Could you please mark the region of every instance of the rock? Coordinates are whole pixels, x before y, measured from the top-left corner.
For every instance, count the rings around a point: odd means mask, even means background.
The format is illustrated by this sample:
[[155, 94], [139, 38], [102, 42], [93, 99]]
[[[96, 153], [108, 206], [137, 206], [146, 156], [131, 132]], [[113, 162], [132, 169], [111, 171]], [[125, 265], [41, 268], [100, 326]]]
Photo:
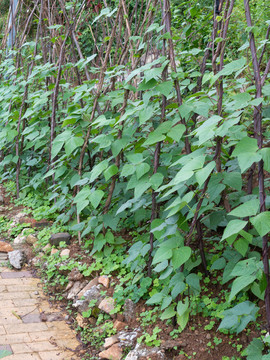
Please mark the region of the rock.
[[78, 281], [82, 280], [84, 276], [83, 276], [77, 268], [73, 268], [75, 269], [71, 269], [73, 270], [69, 273], [68, 278], [69, 281]]
[[86, 326], [88, 325], [86, 319], [84, 318], [83, 317], [81, 314], [78, 314], [76, 318], [76, 320], [78, 324], [78, 326], [80, 326], [82, 328], [88, 327]]
[[163, 349], [171, 349], [175, 347], [183, 347], [187, 346], [187, 343], [181, 340], [162, 340], [161, 343], [160, 347]]
[[138, 337], [138, 332], [136, 331], [129, 332], [127, 331], [121, 331], [118, 335], [118, 337], [121, 347], [129, 347], [133, 348], [135, 346], [137, 337]]
[[10, 264], [15, 268], [20, 270], [25, 262], [25, 256], [23, 252], [24, 251], [19, 250], [15, 250], [8, 253], [9, 259]]
[[51, 245], [48, 243], [43, 249], [43, 250], [45, 253], [50, 250], [51, 250]]
[[99, 303], [101, 299], [100, 290], [99, 286], [93, 286], [83, 294], [84, 299], [82, 300], [78, 300], [72, 305], [77, 308], [80, 312], [87, 311], [88, 309], [89, 302], [92, 300], [97, 300], [97, 304]]
[[4, 199], [3, 195], [0, 195], [0, 204], [4, 204]]
[[65, 256], [69, 257], [70, 253], [70, 250], [68, 249], [63, 249], [60, 253], [60, 257], [64, 257]]
[[29, 234], [26, 238], [26, 243], [30, 245], [34, 245], [38, 240], [35, 236], [30, 234], [30, 236]]
[[83, 287], [84, 287], [85, 283], [79, 282], [81, 281], [76, 281], [71, 288], [68, 293], [67, 298], [68, 300], [73, 299], [75, 299], [76, 296]]
[[13, 217], [13, 223], [14, 221], [16, 225], [18, 223], [21, 221], [19, 220], [27, 216], [27, 214], [21, 212], [19, 213]]
[[113, 336], [112, 336], [108, 338], [105, 339], [105, 341], [104, 345], [103, 345], [105, 349], [109, 347], [118, 342], [119, 342], [118, 337], [119, 336], [115, 335]]
[[104, 287], [108, 288], [109, 286], [110, 281], [108, 277], [109, 276], [101, 276], [98, 278], [98, 282], [104, 286]]
[[123, 353], [121, 349], [118, 344], [114, 344], [106, 350], [105, 350], [100, 353], [99, 352], [99, 357], [102, 358], [112, 360], [120, 360], [122, 357]]
[[206, 335], [206, 339], [210, 340], [211, 339], [211, 335], [209, 333]]
[[114, 309], [114, 299], [112, 297], [108, 297], [104, 299], [103, 299], [99, 305], [100, 306], [98, 306], [100, 310], [104, 311], [105, 313], [110, 314]]
[[6, 252], [4, 253], [10, 252], [14, 250], [12, 246], [8, 243], [3, 241], [0, 241], [0, 252]]
[[27, 237], [21, 234], [19, 234], [14, 240], [14, 244], [21, 244], [25, 242], [26, 238]]
[[40, 263], [40, 259], [41, 261], [40, 257], [37, 256], [37, 257], [32, 258], [31, 263], [33, 266], [38, 266]]
[[127, 324], [118, 320], [116, 320], [113, 325], [113, 328], [117, 330], [118, 331], [120, 331], [126, 328]]
[[78, 294], [77, 297], [78, 295], [78, 299], [80, 299], [83, 295], [84, 297], [84, 294], [94, 286], [97, 286], [98, 284], [98, 278], [95, 278], [89, 282]]
[[137, 344], [134, 350], [130, 351], [126, 357], [125, 360], [138, 360], [142, 358], [143, 357], [147, 358], [151, 358], [151, 356], [156, 360], [163, 360], [165, 359], [165, 355], [163, 351], [158, 348], [151, 348], [145, 347], [140, 344]]
[[136, 305], [135, 304], [131, 299], [127, 299], [125, 302], [124, 306], [124, 310], [123, 313], [125, 321], [129, 323], [131, 321], [135, 318], [136, 315], [135, 312]]
[[69, 233], [66, 232], [62, 233], [52, 234], [49, 241], [52, 246], [59, 246], [60, 242], [65, 242], [68, 246], [70, 243], [70, 241], [71, 237]]
[[57, 253], [58, 253], [58, 249], [52, 248], [51, 251], [51, 255], [53, 255]]

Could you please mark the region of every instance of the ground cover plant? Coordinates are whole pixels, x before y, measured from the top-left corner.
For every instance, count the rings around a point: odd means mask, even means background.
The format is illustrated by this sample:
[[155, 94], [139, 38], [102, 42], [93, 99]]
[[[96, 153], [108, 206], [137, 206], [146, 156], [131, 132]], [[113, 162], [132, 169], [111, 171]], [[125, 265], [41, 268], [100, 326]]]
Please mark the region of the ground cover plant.
[[[195, 314], [211, 317], [208, 325], [230, 334], [241, 333], [258, 319], [260, 305], [264, 302], [263, 319], [260, 323], [261, 330], [268, 332], [270, 325], [270, 303], [268, 245], [270, 225], [269, 173], [270, 169], [269, 124], [270, 114], [269, 55], [270, 11], [263, 1], [206, 1], [198, 2], [154, 1], [106, 1], [43, 2], [18, 2], [18, 16], [14, 16], [17, 32], [11, 48], [7, 48], [8, 27], [2, 26], [1, 74], [0, 85], [1, 156], [0, 171], [2, 181], [14, 180], [18, 201], [28, 206], [32, 204], [37, 217], [51, 219], [59, 226], [72, 232], [85, 255], [95, 261], [82, 269], [86, 277], [94, 270], [109, 274], [116, 272], [119, 276], [114, 295], [120, 306], [127, 297], [159, 309], [161, 321], [170, 323], [181, 335]], [[267, 339], [256, 338], [242, 354], [251, 360], [255, 351], [261, 359], [267, 358]], [[142, 336], [141, 340], [154, 346], [159, 341], [157, 328], [153, 334]], [[207, 294], [210, 283], [225, 291], [224, 295]], [[218, 334], [216, 340], [209, 342], [209, 350], [219, 346]], [[51, 269], [51, 278], [55, 277], [53, 260]], [[34, 193], [42, 193], [42, 199]]]

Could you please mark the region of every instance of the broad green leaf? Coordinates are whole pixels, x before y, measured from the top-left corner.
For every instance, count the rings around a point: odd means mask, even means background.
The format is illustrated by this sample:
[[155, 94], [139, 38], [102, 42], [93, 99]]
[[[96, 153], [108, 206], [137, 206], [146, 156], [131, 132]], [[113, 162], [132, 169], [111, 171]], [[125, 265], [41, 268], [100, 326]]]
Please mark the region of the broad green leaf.
[[229, 298], [229, 302], [242, 290], [256, 280], [256, 275], [246, 275], [236, 278], [233, 282], [231, 292]]
[[238, 217], [247, 217], [256, 215], [259, 209], [260, 203], [261, 202], [257, 199], [252, 199], [239, 206], [231, 211], [228, 215], [230, 215]]
[[173, 288], [171, 292], [171, 294], [174, 300], [180, 293], [181, 293], [185, 290], [186, 286], [186, 284], [182, 281], [178, 281]]
[[201, 288], [200, 287], [200, 280], [198, 275], [194, 273], [190, 273], [186, 278], [186, 283], [189, 285], [191, 290], [196, 294], [198, 294], [199, 293]]
[[174, 141], [179, 142], [183, 135], [186, 129], [184, 125], [182, 124], [177, 124], [177, 125], [172, 127], [170, 131], [168, 132], [167, 136], [173, 139]]
[[175, 307], [176, 306], [172, 305], [170, 306], [161, 314], [160, 319], [162, 320], [166, 320], [171, 318], [176, 315]]
[[89, 204], [89, 200], [81, 200], [83, 201], [79, 201], [77, 204], [77, 213], [80, 214], [83, 209]]
[[224, 231], [222, 238], [222, 240], [223, 240], [233, 235], [238, 233], [245, 227], [248, 222], [247, 221], [239, 220], [231, 220], [228, 224]]
[[65, 146], [65, 151], [67, 155], [68, 156], [69, 156], [73, 153], [75, 149], [83, 145], [84, 141], [82, 137], [78, 137], [74, 136], [72, 137], [66, 141]]
[[114, 165], [112, 165], [104, 171], [104, 176], [106, 181], [108, 181], [110, 178], [118, 173], [118, 168], [117, 166], [113, 164]]
[[185, 302], [179, 301], [177, 305], [177, 313], [180, 317], [181, 316], [187, 311], [189, 307], [189, 302], [187, 297], [185, 300]]
[[134, 195], [135, 199], [136, 199], [140, 198], [143, 193], [152, 186], [151, 185], [149, 182], [143, 183], [145, 182], [141, 182], [137, 184], [135, 188]]
[[164, 294], [162, 293], [157, 293], [155, 294], [154, 294], [151, 298], [147, 300], [146, 304], [149, 305], [160, 304], [162, 301], [164, 297]]
[[143, 144], [143, 146], [147, 146], [158, 143], [159, 142], [163, 141], [166, 137], [165, 135], [159, 132], [155, 132], [155, 131], [152, 133], [150, 133], [147, 139]]
[[176, 269], [177, 269], [187, 261], [190, 257], [192, 252], [190, 247], [186, 246], [183, 247], [178, 249], [174, 249], [172, 256], [172, 264], [175, 270]]
[[201, 169], [196, 172], [195, 177], [200, 187], [204, 184], [207, 178], [208, 178], [212, 171], [215, 167], [216, 164], [215, 161], [211, 161], [211, 162], [207, 164], [204, 168]]
[[158, 188], [162, 183], [164, 178], [163, 174], [162, 174], [158, 172], [151, 176], [151, 177], [149, 181], [151, 185], [154, 190], [157, 190]]
[[256, 259], [254, 258], [249, 258], [251, 259], [246, 259], [238, 262], [233, 269], [231, 273], [231, 275], [235, 277], [235, 276], [252, 275], [256, 274], [258, 270], [258, 263]]
[[223, 179], [224, 184], [225, 184], [236, 190], [241, 191], [242, 187], [242, 177], [240, 172], [224, 172], [223, 177], [224, 175], [224, 181]]
[[138, 181], [144, 174], [146, 174], [150, 169], [150, 165], [147, 163], [141, 163], [136, 166], [136, 173]]
[[264, 169], [269, 172], [270, 172], [270, 149], [269, 147], [265, 147], [265, 148], [259, 150], [259, 152], [261, 155], [264, 162]]
[[164, 270], [168, 267], [168, 260], [164, 260], [164, 261], [158, 264], [153, 270], [153, 271], [158, 272], [160, 272]]
[[174, 85], [172, 81], [168, 81], [164, 82], [158, 85], [155, 89], [160, 92], [160, 93], [166, 97], [168, 97], [168, 96], [172, 90]]
[[143, 162], [144, 159], [142, 154], [140, 153], [133, 153], [126, 155], [127, 159], [133, 164], [136, 165], [142, 162]]
[[171, 259], [173, 254], [173, 251], [170, 249], [159, 248], [156, 252], [152, 262], [153, 266], [154, 265], [158, 263], [163, 262], [165, 260]]
[[98, 164], [92, 169], [90, 179], [90, 183], [96, 180], [100, 174], [104, 172], [107, 169], [108, 165], [108, 160], [104, 160]]
[[100, 202], [104, 195], [104, 192], [101, 190], [96, 190], [90, 194], [89, 199], [93, 207], [96, 209], [100, 203]]
[[261, 237], [265, 236], [269, 231], [270, 233], [270, 211], [265, 211], [250, 219], [251, 222]]
[[236, 250], [243, 256], [245, 256], [248, 250], [249, 246], [249, 242], [244, 238], [241, 238], [236, 241], [235, 241], [233, 245]]
[[168, 307], [171, 303], [172, 302], [172, 298], [171, 296], [168, 296], [164, 297], [161, 307], [161, 310], [163, 310]]
[[64, 141], [54, 141], [52, 147], [51, 154], [51, 158], [54, 159], [60, 151], [62, 148], [64, 144]]
[[257, 150], [258, 150], [257, 140], [249, 137], [245, 137], [237, 143], [237, 144], [234, 151], [233, 150], [232, 156], [236, 156], [238, 160], [241, 171], [241, 173], [243, 173], [255, 162], [256, 162], [260, 161], [262, 157], [261, 156]]
[[121, 175], [122, 177], [126, 177], [130, 175], [134, 174], [134, 173], [136, 169], [134, 165], [129, 164], [125, 164], [123, 167], [122, 172], [121, 170]]
[[226, 264], [226, 259], [225, 261], [224, 257], [221, 257], [219, 258], [215, 261], [214, 262], [212, 265], [210, 270], [220, 270], [225, 268]]

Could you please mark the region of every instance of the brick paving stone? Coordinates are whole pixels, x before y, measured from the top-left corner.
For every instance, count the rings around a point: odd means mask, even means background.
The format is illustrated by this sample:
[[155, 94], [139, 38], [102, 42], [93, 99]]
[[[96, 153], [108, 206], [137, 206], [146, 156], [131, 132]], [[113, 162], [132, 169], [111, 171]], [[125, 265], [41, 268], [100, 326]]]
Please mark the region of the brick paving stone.
[[48, 328], [46, 324], [47, 323], [40, 323], [26, 324], [20, 323], [22, 324], [17, 324], [16, 327], [12, 325], [9, 324], [4, 326], [5, 329], [8, 334], [25, 333], [39, 331], [47, 330]]
[[[1, 325], [0, 326], [0, 335], [2, 335], [6, 334], [4, 327]], [[1, 320], [0, 322], [1, 324]]]
[[49, 352], [39, 352], [39, 355], [42, 360], [68, 360], [77, 359], [77, 357], [70, 352], [66, 352], [64, 353], [60, 351], [51, 351]]
[[42, 341], [40, 342], [32, 342], [26, 343], [12, 344], [11, 347], [13, 351], [15, 354], [20, 353], [31, 353], [47, 351], [52, 351], [56, 349], [56, 346], [52, 344], [48, 341]]
[[13, 271], [15, 272], [3, 272], [2, 271], [1, 276], [3, 279], [7, 279], [24, 278], [32, 278], [33, 276], [30, 271], [21, 271], [17, 272]]
[[8, 356], [3, 359], [7, 360], [41, 360], [40, 356], [37, 354], [32, 354], [26, 353], [24, 354], [15, 354]]
[[76, 349], [80, 344], [77, 340], [74, 333], [63, 320], [48, 322], [41, 322], [40, 315], [42, 311], [49, 314], [59, 312], [59, 309], [51, 308], [42, 291], [40, 280], [31, 277], [31, 273], [27, 271], [21, 272], [13, 272], [0, 267], [0, 345], [6, 346], [10, 346], [14, 354], [4, 358], [7, 360], [78, 360], [77, 355], [65, 348]]
[[9, 344], [13, 344], [26, 342], [30, 342], [31, 340], [28, 334], [26, 333], [23, 333], [19, 334], [11, 334], [1, 335], [0, 338], [0, 344], [4, 344], [2, 345]]

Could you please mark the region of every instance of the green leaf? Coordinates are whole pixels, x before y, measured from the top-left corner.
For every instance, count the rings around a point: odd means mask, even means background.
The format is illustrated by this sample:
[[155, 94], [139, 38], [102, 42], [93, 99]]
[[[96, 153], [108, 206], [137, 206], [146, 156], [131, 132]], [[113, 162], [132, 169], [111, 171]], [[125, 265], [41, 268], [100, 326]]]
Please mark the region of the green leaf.
[[135, 199], [136, 199], [140, 198], [143, 193], [149, 188], [151, 187], [151, 184], [148, 182], [144, 183], [146, 182], [141, 182], [137, 184], [135, 188], [134, 195]]
[[212, 161], [209, 163], [203, 168], [197, 171], [195, 175], [197, 181], [200, 187], [204, 184], [206, 180], [209, 176], [216, 165], [215, 161]]
[[123, 168], [121, 172], [121, 177], [126, 177], [132, 175], [135, 171], [136, 169], [134, 165], [129, 164], [125, 164], [123, 167]]
[[83, 200], [77, 203], [77, 213], [80, 214], [85, 207], [89, 204], [89, 201], [87, 200]]
[[177, 282], [175, 286], [173, 288], [171, 292], [171, 294], [174, 300], [180, 293], [181, 293], [185, 290], [186, 286], [186, 284], [182, 281], [178, 281], [180, 282]]
[[270, 211], [265, 211], [250, 219], [251, 222], [261, 237], [265, 236], [270, 230]]
[[69, 156], [73, 153], [76, 148], [82, 146], [84, 142], [84, 141], [82, 137], [78, 137], [74, 136], [67, 140], [67, 142], [65, 144], [65, 149], [67, 156]]
[[172, 298], [171, 296], [168, 296], [164, 297], [161, 307], [161, 310], [163, 310], [168, 307], [171, 303], [172, 302]]
[[174, 269], [177, 269], [187, 261], [190, 257], [192, 252], [190, 247], [186, 246], [185, 246], [178, 249], [174, 249], [172, 256], [172, 264]]
[[113, 164], [114, 165], [112, 165], [104, 171], [104, 176], [106, 181], [108, 181], [110, 178], [118, 173], [118, 168], [117, 166]]
[[257, 199], [252, 199], [239, 206], [231, 211], [228, 215], [230, 215], [238, 217], [247, 217], [256, 215], [259, 209], [260, 203], [261, 202]]
[[153, 295], [150, 299], [146, 301], [146, 304], [149, 305], [160, 304], [162, 301], [164, 297], [164, 294], [162, 293], [157, 293]]
[[62, 148], [64, 144], [64, 141], [54, 141], [52, 147], [51, 153], [51, 157], [52, 159], [55, 158]]
[[226, 265], [226, 259], [225, 261], [224, 257], [221, 257], [215, 261], [214, 262], [212, 265], [210, 270], [219, 270], [224, 269], [224, 268]]
[[224, 231], [222, 239], [223, 240], [235, 234], [237, 234], [245, 227], [248, 222], [247, 221], [237, 220], [231, 220], [228, 224]]
[[185, 125], [181, 124], [177, 124], [177, 125], [172, 127], [170, 131], [168, 132], [167, 136], [173, 139], [174, 141], [179, 142], [183, 135], [185, 131], [186, 130]]
[[151, 185], [154, 190], [157, 190], [160, 185], [162, 184], [164, 177], [161, 173], [158, 172], [151, 176], [151, 177], [149, 181]]
[[241, 171], [241, 173], [243, 173], [255, 162], [257, 162], [261, 160], [261, 155], [257, 151], [258, 149], [257, 140], [249, 137], [244, 137], [246, 138], [241, 139], [236, 146], [234, 152], [233, 150], [232, 156], [236, 156], [238, 160]]
[[162, 320], [166, 320], [173, 317], [176, 314], [175, 307], [174, 305], [171, 305], [161, 314], [160, 319]]
[[93, 207], [96, 209], [100, 203], [100, 202], [104, 195], [104, 192], [101, 190], [96, 190], [90, 194], [89, 199]]
[[234, 280], [229, 298], [229, 302], [242, 290], [249, 285], [256, 279], [256, 275], [245, 275], [239, 277]]
[[92, 169], [90, 179], [90, 183], [96, 180], [100, 174], [104, 172], [107, 169], [108, 165], [108, 160], [104, 160], [98, 164]]
[[141, 163], [136, 166], [136, 173], [138, 181], [144, 174], [146, 174], [150, 169], [150, 165], [147, 163]]
[[164, 261], [165, 260], [171, 259], [173, 254], [172, 249], [160, 248], [156, 251], [156, 252], [152, 262], [153, 265]]
[[241, 238], [236, 241], [235, 241], [233, 245], [236, 250], [243, 256], [245, 256], [248, 250], [249, 246], [249, 242], [244, 238]]
[[264, 162], [264, 169], [269, 172], [270, 172], [270, 148], [268, 147], [262, 149], [260, 149], [259, 152], [261, 155]]
[[172, 90], [174, 85], [172, 81], [168, 81], [164, 82], [158, 85], [155, 90], [159, 91], [160, 93], [166, 97], [168, 97], [168, 96]]
[[225, 184], [236, 190], [241, 191], [242, 187], [242, 177], [240, 172], [232, 172], [226, 173], [224, 171], [223, 177], [224, 175], [224, 181], [223, 179], [224, 184]]

